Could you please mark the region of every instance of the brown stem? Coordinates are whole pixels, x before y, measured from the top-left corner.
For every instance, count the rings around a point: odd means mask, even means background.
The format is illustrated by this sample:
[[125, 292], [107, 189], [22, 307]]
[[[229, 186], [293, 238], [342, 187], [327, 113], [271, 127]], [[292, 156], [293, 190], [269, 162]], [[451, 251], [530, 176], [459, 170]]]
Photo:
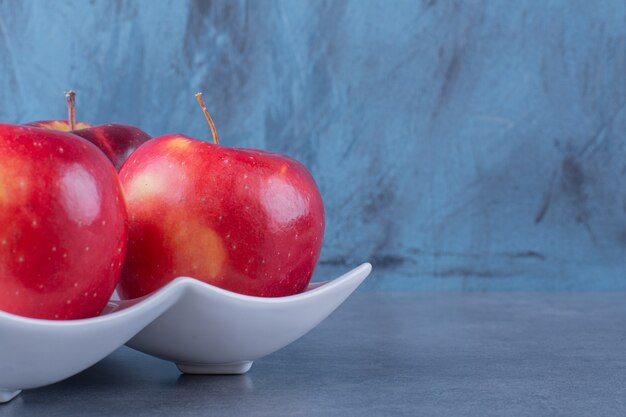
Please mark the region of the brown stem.
[[68, 110], [68, 121], [71, 132], [75, 129], [76, 121], [75, 98], [76, 94], [74, 90], [70, 90], [65, 92]]
[[199, 103], [205, 117], [210, 126], [212, 132], [214, 145], [215, 144], [219, 144], [219, 140], [217, 132], [213, 121], [207, 109], [204, 101], [202, 95], [203, 94], [199, 92], [195, 94], [195, 95], [198, 102]]

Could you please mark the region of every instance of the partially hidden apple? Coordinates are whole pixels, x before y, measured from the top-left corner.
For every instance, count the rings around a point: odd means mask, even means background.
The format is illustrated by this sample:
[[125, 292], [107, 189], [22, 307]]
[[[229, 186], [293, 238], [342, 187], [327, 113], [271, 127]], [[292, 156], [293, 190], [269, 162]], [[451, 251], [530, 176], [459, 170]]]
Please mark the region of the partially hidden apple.
[[41, 120], [43, 121], [38, 121], [26, 123], [25, 126], [35, 127], [39, 128], [52, 130], [64, 132], [70, 132], [76, 129], [83, 129], [92, 127], [92, 125], [84, 122], [76, 122], [73, 130], [67, 120]]
[[31, 126], [56, 130], [68, 131], [89, 141], [101, 149], [119, 171], [123, 163], [133, 151], [145, 142], [151, 139], [151, 136], [139, 128], [130, 125], [122, 124], [107, 124], [95, 126], [75, 121], [76, 114], [75, 107], [75, 91], [66, 92], [68, 111], [68, 121], [55, 120], [27, 123]]
[[130, 125], [120, 124], [106, 124], [72, 131], [71, 133], [86, 139], [100, 148], [114, 165], [117, 171], [119, 170], [128, 157], [142, 144], [151, 139], [151, 136], [139, 128]]
[[75, 110], [75, 99], [76, 93], [72, 90], [65, 92], [68, 112], [68, 120], [44, 120], [26, 123], [25, 126], [28, 126], [64, 132], [70, 132], [76, 130], [93, 127], [91, 124], [76, 121]]
[[188, 276], [231, 291], [254, 296], [275, 297], [299, 293], [306, 289], [318, 260], [324, 232], [324, 208], [319, 191], [312, 176], [302, 164], [284, 155], [253, 149], [237, 149], [220, 146], [215, 128], [200, 95], [197, 95], [213, 132], [214, 144], [175, 134], [155, 138], [139, 147], [124, 164], [119, 174], [125, 192], [129, 216], [129, 242], [128, 251], [118, 290], [121, 297], [126, 299], [139, 297], [157, 290], [178, 276]]
[[30, 127], [0, 124], [0, 310], [24, 316], [47, 319], [77, 319], [99, 315], [106, 305], [119, 279], [127, 246], [128, 220], [121, 186], [114, 168], [104, 155], [92, 144], [71, 134]]

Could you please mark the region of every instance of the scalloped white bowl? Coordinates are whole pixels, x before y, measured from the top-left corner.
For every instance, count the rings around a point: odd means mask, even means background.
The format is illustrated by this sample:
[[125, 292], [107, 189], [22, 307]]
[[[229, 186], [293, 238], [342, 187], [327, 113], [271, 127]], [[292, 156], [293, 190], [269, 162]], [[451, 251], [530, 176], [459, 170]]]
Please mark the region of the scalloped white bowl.
[[209, 374], [234, 374], [247, 372], [255, 360], [282, 348], [304, 335], [328, 316], [353, 292], [370, 273], [372, 265], [365, 263], [335, 279], [321, 283], [312, 283], [305, 292], [292, 296], [273, 298], [252, 297], [227, 291], [191, 278], [181, 277], [149, 296], [127, 301], [111, 300], [101, 316], [82, 320], [56, 321], [25, 318], [0, 311], [0, 403], [8, 401], [19, 394], [20, 390], [44, 386], [67, 378], [93, 365], [124, 344], [143, 352], [176, 363], [181, 372]]

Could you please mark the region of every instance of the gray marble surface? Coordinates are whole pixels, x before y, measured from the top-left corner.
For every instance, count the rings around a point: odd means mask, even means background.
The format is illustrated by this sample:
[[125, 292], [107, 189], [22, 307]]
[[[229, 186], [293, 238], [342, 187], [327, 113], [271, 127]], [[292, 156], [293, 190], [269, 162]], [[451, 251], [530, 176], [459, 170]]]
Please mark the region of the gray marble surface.
[[165, 416], [235, 415], [272, 416], [428, 415], [433, 416], [598, 416], [626, 414], [626, 294], [590, 293], [551, 294], [541, 293], [404, 293], [358, 293], [310, 334], [283, 350], [256, 362], [251, 371], [243, 376], [183, 376], [172, 364], [123, 348], [95, 366], [68, 380], [45, 388], [27, 391], [10, 403], [0, 407], [0, 416]]

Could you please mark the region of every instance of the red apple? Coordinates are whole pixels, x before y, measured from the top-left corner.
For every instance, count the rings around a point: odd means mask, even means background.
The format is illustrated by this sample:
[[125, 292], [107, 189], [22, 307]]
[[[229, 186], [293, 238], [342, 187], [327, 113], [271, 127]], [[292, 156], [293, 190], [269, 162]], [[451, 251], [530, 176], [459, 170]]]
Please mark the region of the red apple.
[[70, 132], [91, 142], [100, 148], [114, 165], [118, 171], [126, 159], [139, 145], [151, 139], [149, 135], [137, 127], [123, 124], [108, 124], [96, 126], [95, 127], [89, 124], [75, 121], [75, 92], [70, 90], [66, 94], [68, 110], [68, 120], [50, 120], [27, 123], [26, 125], [36, 127], [61, 131]]
[[76, 121], [75, 110], [75, 99], [76, 93], [72, 90], [65, 92], [68, 112], [68, 120], [47, 120], [31, 122], [24, 124], [27, 126], [53, 130], [57, 131], [68, 132], [80, 129], [89, 128], [93, 126], [90, 124]]
[[118, 291], [122, 298], [136, 298], [157, 290], [178, 276], [189, 276], [222, 288], [244, 294], [270, 297], [285, 296], [301, 292], [307, 287], [319, 256], [324, 230], [324, 209], [319, 191], [311, 175], [303, 165], [287, 156], [254, 149], [235, 149], [205, 142], [181, 135], [167, 135], [152, 140], [139, 147], [124, 164], [119, 174], [125, 192], [129, 216], [129, 242], [128, 251]]
[[107, 124], [73, 131], [72, 133], [86, 139], [100, 148], [114, 165], [118, 171], [130, 154], [136, 150], [143, 143], [151, 139], [149, 135], [137, 127], [123, 124]]
[[92, 144], [71, 134], [23, 126], [0, 124], [0, 310], [24, 316], [49, 319], [77, 319], [98, 315], [105, 306], [119, 279], [127, 244], [128, 222], [122, 190], [114, 168], [103, 154]]
[[[66, 120], [45, 120], [41, 121], [38, 121], [26, 123], [25, 126], [35, 127], [39, 128], [52, 130], [64, 132], [68, 132], [72, 131], [69, 122]], [[92, 127], [92, 125], [87, 123], [81, 122], [76, 122], [74, 129], [83, 129]]]

